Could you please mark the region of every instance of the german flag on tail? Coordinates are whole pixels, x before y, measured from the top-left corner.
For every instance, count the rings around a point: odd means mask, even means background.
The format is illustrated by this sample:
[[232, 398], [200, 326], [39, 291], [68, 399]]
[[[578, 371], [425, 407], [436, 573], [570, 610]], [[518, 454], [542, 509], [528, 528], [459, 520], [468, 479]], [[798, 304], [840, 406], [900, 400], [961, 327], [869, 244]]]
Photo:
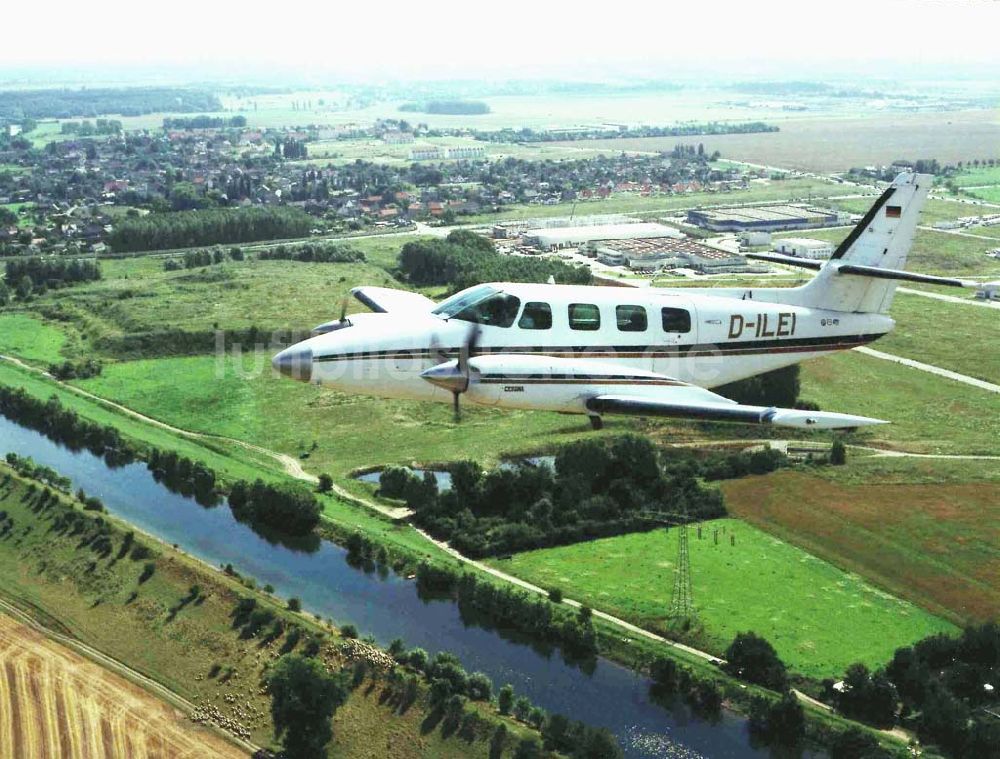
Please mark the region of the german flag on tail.
[[886, 209], [886, 218], [901, 218], [901, 206], [895, 205], [887, 205], [885, 211]]

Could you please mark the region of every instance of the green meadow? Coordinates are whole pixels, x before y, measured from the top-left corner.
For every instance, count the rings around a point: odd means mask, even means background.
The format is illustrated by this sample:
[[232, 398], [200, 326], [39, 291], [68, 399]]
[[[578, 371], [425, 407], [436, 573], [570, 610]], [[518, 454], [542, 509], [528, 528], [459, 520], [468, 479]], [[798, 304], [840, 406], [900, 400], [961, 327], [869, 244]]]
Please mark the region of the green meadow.
[[[737, 632], [752, 630], [770, 640], [785, 663], [797, 672], [817, 679], [837, 676], [856, 660], [875, 668], [889, 659], [896, 648], [937, 632], [955, 632], [953, 625], [874, 587], [856, 575], [841, 570], [738, 519], [720, 519], [688, 529], [693, 598], [702, 641], [720, 655]], [[678, 529], [673, 528], [518, 554], [511, 559], [490, 561], [492, 565], [544, 587], [559, 587], [575, 599], [655, 630], [666, 630], [677, 553]]]

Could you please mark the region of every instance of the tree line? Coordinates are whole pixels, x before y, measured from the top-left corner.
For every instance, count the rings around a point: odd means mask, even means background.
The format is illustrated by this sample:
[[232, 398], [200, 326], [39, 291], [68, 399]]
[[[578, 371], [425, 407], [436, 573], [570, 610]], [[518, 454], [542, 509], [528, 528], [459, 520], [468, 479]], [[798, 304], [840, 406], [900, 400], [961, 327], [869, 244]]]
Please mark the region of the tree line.
[[163, 128], [168, 130], [172, 129], [179, 130], [210, 129], [235, 128], [245, 127], [247, 123], [246, 117], [241, 115], [229, 117], [211, 117], [203, 114], [189, 117], [168, 117], [163, 119]]
[[431, 114], [456, 115], [481, 115], [490, 113], [490, 108], [488, 104], [482, 101], [475, 101], [453, 99], [449, 100], [433, 100], [425, 102], [411, 102], [402, 104], [398, 109], [403, 112], [419, 112]]
[[415, 285], [447, 285], [454, 292], [479, 283], [494, 281], [525, 282], [546, 282], [551, 275], [560, 284], [590, 284], [591, 272], [586, 267], [572, 266], [556, 259], [498, 255], [489, 240], [464, 230], [455, 230], [444, 240], [415, 241], [406, 243], [399, 254], [398, 270], [406, 280]]
[[102, 277], [99, 264], [95, 261], [83, 259], [55, 259], [36, 257], [9, 259], [5, 265], [5, 281], [19, 298], [25, 299], [33, 295], [42, 294], [49, 289], [55, 289], [74, 284], [98, 280]]
[[714, 122], [685, 124], [673, 126], [644, 126], [620, 129], [616, 128], [599, 128], [569, 131], [536, 130], [526, 127], [520, 129], [508, 128], [491, 131], [474, 130], [472, 134], [475, 139], [490, 142], [515, 143], [526, 142], [575, 141], [601, 139], [690, 136], [762, 133], [779, 132], [780, 127], [755, 120], [754, 122], [731, 123]]
[[650, 512], [667, 513], [679, 522], [725, 516], [721, 493], [699, 484], [699, 467], [688, 457], [662, 457], [647, 438], [628, 435], [609, 442], [587, 439], [565, 445], [556, 456], [554, 469], [525, 463], [484, 472], [477, 463], [467, 461], [450, 464], [452, 489], [438, 493], [434, 478], [428, 471], [421, 479], [407, 470], [385, 470], [379, 487], [382, 496], [404, 499], [415, 513], [414, 521], [439, 538], [449, 541], [458, 550], [471, 557], [499, 555], [655, 528], [660, 524], [648, 517]]
[[338, 263], [358, 263], [366, 261], [366, 257], [363, 251], [349, 245], [327, 242], [280, 245], [273, 248], [262, 249], [256, 255], [259, 260], [289, 260], [303, 262]]
[[67, 89], [8, 90], [0, 93], [0, 119], [17, 122], [23, 119], [89, 117], [108, 114], [131, 116], [160, 112], [220, 111], [223, 105], [213, 93], [197, 89], [162, 87], [89, 88]]
[[213, 209], [154, 214], [143, 217], [126, 219], [116, 226], [108, 239], [108, 243], [115, 252], [130, 252], [148, 250], [160, 250], [218, 244], [249, 242], [261, 240], [302, 237], [308, 235], [316, 220], [300, 209], [284, 207], [256, 207], [244, 209]]

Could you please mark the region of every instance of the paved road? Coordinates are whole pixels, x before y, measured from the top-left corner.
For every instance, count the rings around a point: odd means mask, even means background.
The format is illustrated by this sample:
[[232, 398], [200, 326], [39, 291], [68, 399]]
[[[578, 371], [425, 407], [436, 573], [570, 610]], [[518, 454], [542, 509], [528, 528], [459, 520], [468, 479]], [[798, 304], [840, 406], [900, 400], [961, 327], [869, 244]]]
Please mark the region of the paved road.
[[992, 383], [938, 367], [873, 349], [864, 346], [852, 349], [863, 354], [896, 363], [959, 382], [991, 392], [1000, 393], [1000, 386]]

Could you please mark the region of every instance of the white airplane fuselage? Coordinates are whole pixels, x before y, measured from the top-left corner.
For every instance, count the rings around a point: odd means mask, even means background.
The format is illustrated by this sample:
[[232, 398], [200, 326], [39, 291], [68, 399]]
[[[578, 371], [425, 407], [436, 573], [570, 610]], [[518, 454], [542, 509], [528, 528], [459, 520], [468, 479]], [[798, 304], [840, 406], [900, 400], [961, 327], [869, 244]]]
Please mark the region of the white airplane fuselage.
[[[422, 373], [458, 355], [472, 328], [480, 330], [473, 354], [477, 379], [462, 398], [481, 405], [584, 413], [585, 398], [667, 379], [679, 387], [710, 388], [872, 341], [892, 329], [893, 319], [881, 314], [851, 314], [754, 300], [750, 289], [727, 295], [667, 289], [496, 283], [488, 286], [520, 301], [509, 327], [480, 324], [429, 312], [351, 314], [346, 327], [312, 337], [295, 347], [311, 353], [311, 366], [299, 379], [353, 393], [390, 398], [451, 402], [451, 391], [427, 381]], [[546, 304], [552, 321], [547, 328], [529, 328], [525, 316], [530, 304]]]

